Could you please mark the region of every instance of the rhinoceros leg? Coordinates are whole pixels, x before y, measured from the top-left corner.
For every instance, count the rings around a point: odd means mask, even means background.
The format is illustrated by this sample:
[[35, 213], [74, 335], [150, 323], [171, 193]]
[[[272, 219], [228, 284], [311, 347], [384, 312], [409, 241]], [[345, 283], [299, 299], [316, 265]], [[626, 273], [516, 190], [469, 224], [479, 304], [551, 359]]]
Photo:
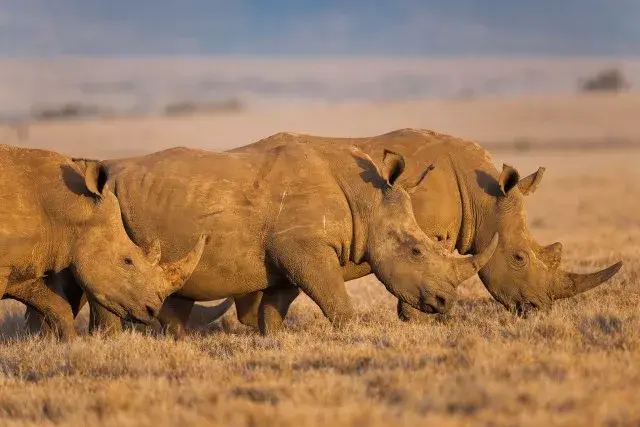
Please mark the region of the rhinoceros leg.
[[100, 333], [109, 336], [113, 336], [123, 331], [124, 324], [122, 319], [116, 315], [112, 313], [96, 302], [89, 300], [90, 309], [89, 324], [89, 333]]
[[[158, 317], [159, 325], [167, 332], [176, 338], [180, 338], [184, 336], [186, 332], [186, 325], [194, 304], [193, 300], [187, 299], [172, 295], [167, 298], [164, 303]], [[90, 331], [94, 332], [99, 330], [100, 332], [112, 336], [122, 331], [125, 324], [121, 319], [98, 304], [91, 304]], [[141, 331], [148, 329], [143, 325], [141, 325]], [[138, 325], [132, 325], [133, 328], [138, 329]]]
[[48, 335], [53, 334], [49, 327], [45, 321], [45, 317], [40, 311], [35, 308], [31, 306], [27, 305], [25, 313], [25, 323], [27, 331], [32, 334], [39, 334]]
[[176, 338], [180, 338], [184, 336], [186, 332], [186, 326], [190, 315], [194, 305], [194, 300], [184, 298], [174, 295], [170, 295], [165, 301], [159, 314], [158, 318], [164, 330]]
[[1, 269], [0, 267], [0, 299], [2, 299], [2, 297], [5, 293], [8, 282], [9, 276], [11, 272], [11, 268], [2, 267]]
[[52, 289], [45, 283], [44, 279], [38, 279], [10, 285], [7, 289], [5, 297], [13, 298], [25, 304], [29, 307], [31, 312], [37, 311], [40, 315], [40, 320], [41, 324], [46, 326], [41, 330], [46, 334], [52, 334], [61, 340], [67, 341], [75, 337], [76, 333], [74, 325], [74, 314], [67, 300]]
[[345, 286], [342, 270], [333, 248], [316, 240], [298, 239], [279, 242], [274, 242], [270, 247], [269, 253], [271, 260], [279, 269], [279, 273], [288, 278], [292, 284], [296, 285], [312, 299], [335, 327], [341, 327], [353, 317], [353, 308]]
[[423, 321], [427, 319], [433, 315], [422, 312], [399, 300], [397, 306], [398, 317], [403, 321], [408, 322], [418, 322]]
[[258, 320], [259, 314], [259, 309], [263, 296], [263, 291], [258, 291], [240, 296], [234, 296], [234, 302], [236, 307], [237, 317], [240, 322], [241, 323], [247, 326], [252, 327], [257, 329], [259, 327]]
[[[68, 268], [58, 273], [50, 275], [45, 278], [45, 284], [50, 290], [58, 295], [65, 300], [70, 307], [74, 318], [75, 318], [87, 302], [85, 293], [77, 283]], [[27, 306], [25, 314], [25, 320], [28, 330], [32, 333], [47, 333], [48, 326], [41, 312], [32, 306]]]
[[90, 314], [89, 329], [90, 333], [100, 333], [112, 337], [122, 332], [125, 328], [135, 330], [142, 333], [146, 333], [150, 331], [160, 332], [161, 327], [160, 323], [156, 321], [148, 325], [145, 325], [120, 318], [109, 311], [99, 304], [90, 302]]
[[298, 288], [283, 280], [283, 285], [268, 288], [264, 293], [261, 299], [258, 316], [258, 323], [260, 332], [264, 335], [272, 334], [281, 329], [288, 310], [290, 306], [300, 292]]

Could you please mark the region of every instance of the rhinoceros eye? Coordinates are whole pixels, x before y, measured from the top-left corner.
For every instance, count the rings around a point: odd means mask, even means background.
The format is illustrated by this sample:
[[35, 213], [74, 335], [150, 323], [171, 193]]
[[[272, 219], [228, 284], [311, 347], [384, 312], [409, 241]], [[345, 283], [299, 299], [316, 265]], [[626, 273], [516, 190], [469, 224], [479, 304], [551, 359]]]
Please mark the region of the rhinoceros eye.
[[419, 257], [423, 255], [422, 250], [418, 247], [413, 247], [412, 250], [412, 255], [416, 257]]
[[125, 257], [122, 262], [124, 263], [122, 264], [129, 265], [133, 265], [133, 262], [131, 258], [127, 257]]
[[524, 251], [515, 251], [512, 256], [513, 261], [516, 266], [523, 266], [527, 263], [528, 259], [528, 254]]

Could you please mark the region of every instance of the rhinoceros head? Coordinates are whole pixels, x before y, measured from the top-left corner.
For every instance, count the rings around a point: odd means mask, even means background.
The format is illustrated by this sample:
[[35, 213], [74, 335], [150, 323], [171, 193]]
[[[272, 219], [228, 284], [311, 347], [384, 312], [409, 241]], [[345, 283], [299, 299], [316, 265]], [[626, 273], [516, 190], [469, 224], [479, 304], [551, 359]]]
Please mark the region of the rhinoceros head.
[[500, 242], [492, 258], [478, 274], [491, 295], [507, 308], [520, 314], [525, 314], [533, 309], [549, 310], [554, 299], [567, 298], [595, 287], [612, 277], [622, 267], [620, 262], [600, 271], [589, 274], [577, 274], [564, 271], [559, 268], [561, 259], [562, 245], [557, 242], [547, 246], [539, 246], [532, 237], [528, 228], [524, 207], [524, 196], [534, 192], [542, 178], [544, 168], [522, 179], [514, 168], [505, 164], [492, 195], [496, 198], [493, 206], [494, 212], [483, 212], [485, 222], [494, 222], [488, 226], [477, 227], [476, 245], [489, 241], [493, 232], [497, 231], [500, 235]]
[[75, 162], [84, 171], [84, 186], [77, 182], [76, 190], [81, 192], [85, 197], [77, 210], [70, 210], [72, 221], [76, 224], [74, 243], [71, 249], [72, 271], [90, 297], [120, 317], [129, 317], [142, 322], [148, 322], [157, 315], [165, 298], [182, 286], [200, 260], [205, 243], [205, 236], [201, 237], [192, 252], [183, 259], [168, 265], [160, 265], [160, 246], [156, 241], [145, 251], [134, 244], [125, 231], [117, 198], [108, 187], [106, 169], [98, 162]]
[[419, 227], [413, 213], [410, 194], [421, 182], [434, 166], [429, 166], [410, 186], [397, 184], [398, 180], [405, 168], [405, 161], [402, 155], [385, 150], [383, 160], [383, 167], [378, 169], [381, 177], [381, 197], [374, 209], [371, 209], [368, 236], [366, 244], [367, 260], [371, 266], [373, 272], [389, 291], [401, 300], [426, 313], [447, 313], [456, 299], [456, 288], [462, 282], [477, 273], [491, 257], [498, 243], [498, 235], [493, 236], [491, 242], [481, 253], [466, 257], [454, 257], [428, 237]]

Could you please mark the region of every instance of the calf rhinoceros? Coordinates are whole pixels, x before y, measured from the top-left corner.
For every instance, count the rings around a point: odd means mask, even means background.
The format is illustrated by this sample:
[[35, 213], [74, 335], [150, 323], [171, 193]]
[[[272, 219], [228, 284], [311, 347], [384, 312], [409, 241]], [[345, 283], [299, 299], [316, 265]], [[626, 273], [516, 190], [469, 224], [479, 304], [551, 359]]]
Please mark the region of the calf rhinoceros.
[[[59, 312], [69, 306], [47, 287], [44, 282], [58, 273], [67, 272], [83, 287], [89, 298], [119, 316], [147, 322], [158, 313], [166, 296], [180, 287], [194, 268], [203, 250], [204, 240], [188, 259], [164, 268], [156, 265], [160, 256], [158, 243], [154, 244], [146, 255], [127, 235], [122, 222], [118, 200], [106, 184], [106, 170], [99, 162], [79, 164], [59, 154], [45, 150], [29, 149], [0, 145], [0, 296], [19, 300], [41, 311], [61, 338], [69, 338], [74, 332], [73, 323], [60, 321]], [[170, 274], [174, 280], [170, 284], [165, 273]]]
[[[416, 309], [431, 312], [447, 311], [455, 297], [455, 286], [476, 273], [492, 255], [498, 241], [497, 233], [482, 251], [471, 257], [453, 257], [425, 236], [415, 221], [408, 192], [417, 189], [431, 168], [423, 168], [411, 176], [402, 187], [396, 184], [404, 174], [404, 157], [392, 151], [384, 151], [379, 166], [360, 150], [346, 145], [329, 149], [294, 143], [273, 149], [249, 154], [223, 154], [184, 148], [176, 148], [137, 158], [104, 161], [119, 201], [126, 226], [137, 243], [144, 244], [155, 238], [160, 239], [166, 258], [171, 259], [193, 243], [195, 236], [206, 230], [212, 240], [191, 277], [164, 308], [160, 320], [171, 327], [173, 333], [180, 335], [194, 301], [212, 300], [258, 291], [264, 292], [258, 323], [261, 333], [269, 333], [275, 327], [267, 320], [284, 316], [281, 297], [296, 298], [300, 289], [310, 296], [333, 324], [339, 326], [352, 316], [352, 307], [344, 285], [344, 265], [371, 270], [393, 295]], [[100, 308], [92, 306], [103, 328], [118, 329], [121, 325], [108, 319]]]
[[[562, 246], [558, 242], [545, 247], [538, 245], [531, 235], [527, 225], [523, 196], [533, 193], [541, 181], [544, 168], [522, 179], [513, 167], [504, 164], [502, 172], [497, 171], [488, 153], [476, 143], [428, 130], [402, 129], [385, 134], [368, 138], [332, 138], [290, 133], [280, 133], [246, 146], [230, 150], [231, 153], [258, 153], [291, 143], [306, 143], [312, 146], [333, 146], [355, 145], [376, 160], [380, 159], [386, 149], [400, 151], [407, 156], [407, 176], [412, 176], [425, 164], [434, 164], [435, 168], [425, 183], [415, 189], [411, 196], [414, 213], [419, 226], [427, 235], [441, 242], [452, 252], [455, 248], [462, 254], [474, 254], [486, 247], [495, 233], [500, 233], [500, 242], [492, 258], [478, 273], [489, 293], [506, 308], [520, 314], [536, 309], [548, 310], [555, 299], [567, 298], [595, 287], [611, 278], [621, 268], [621, 262], [592, 274], [575, 274], [559, 270]], [[259, 292], [235, 298], [238, 317], [242, 323], [253, 326], [257, 325], [257, 312], [262, 296]], [[421, 314], [399, 300], [398, 313], [403, 320], [417, 319]], [[370, 273], [366, 269], [353, 270], [348, 280]], [[292, 303], [291, 298], [285, 294], [281, 296], [282, 304]], [[405, 185], [408, 181], [400, 180], [399, 185]]]

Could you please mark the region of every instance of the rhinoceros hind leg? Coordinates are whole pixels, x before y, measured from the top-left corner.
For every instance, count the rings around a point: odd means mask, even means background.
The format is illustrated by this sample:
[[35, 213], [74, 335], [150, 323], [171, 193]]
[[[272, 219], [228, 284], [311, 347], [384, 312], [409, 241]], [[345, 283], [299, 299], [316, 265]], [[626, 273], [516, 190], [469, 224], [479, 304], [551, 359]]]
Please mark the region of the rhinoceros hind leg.
[[264, 292], [259, 309], [258, 321], [261, 334], [268, 335], [276, 332], [281, 329], [285, 318], [290, 306], [301, 291], [297, 287], [285, 282], [282, 286], [278, 286], [269, 288]]
[[238, 296], [234, 296], [234, 301], [239, 322], [247, 326], [252, 327], [257, 329], [259, 327], [258, 318], [259, 309], [263, 295], [263, 291], [257, 291], [255, 292]]
[[292, 284], [296, 285], [312, 299], [320, 308], [325, 315], [335, 327], [341, 327], [350, 321], [353, 316], [353, 309], [350, 298], [346, 290], [341, 267], [336, 256], [335, 250], [328, 245], [317, 241], [302, 239], [295, 241], [286, 241], [281, 244], [275, 244], [271, 246], [269, 253], [275, 266], [279, 267], [279, 273], [289, 278]]

